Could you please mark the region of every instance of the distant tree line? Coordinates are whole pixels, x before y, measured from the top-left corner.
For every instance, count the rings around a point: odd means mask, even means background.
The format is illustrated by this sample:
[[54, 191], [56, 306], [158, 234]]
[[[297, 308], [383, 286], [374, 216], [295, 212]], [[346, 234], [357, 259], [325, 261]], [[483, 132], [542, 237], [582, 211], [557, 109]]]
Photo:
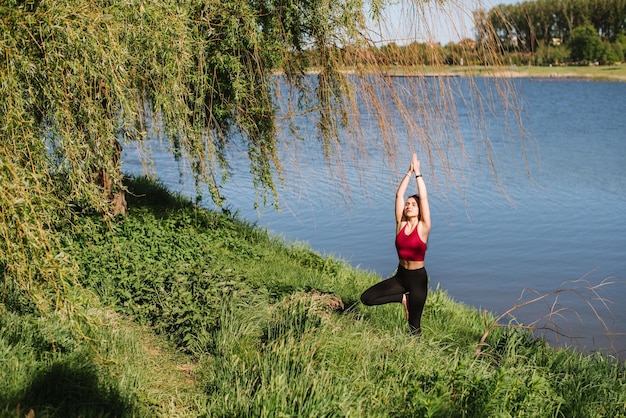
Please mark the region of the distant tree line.
[[537, 0], [497, 6], [487, 11], [483, 9], [474, 12], [476, 30], [475, 39], [466, 38], [456, 43], [452, 42], [444, 45], [434, 42], [415, 42], [405, 45], [399, 45], [393, 42], [380, 46], [359, 47], [347, 44], [323, 52], [315, 48], [304, 50], [300, 52], [312, 66], [323, 67], [325, 59], [331, 56], [346, 67], [373, 66], [383, 65], [409, 67], [452, 65], [496, 65], [501, 63], [523, 65], [571, 64], [575, 65], [600, 64], [611, 64], [624, 61], [626, 53], [626, 0]]
[[539, 0], [496, 6], [487, 12], [479, 11], [475, 12], [475, 19], [477, 30], [477, 41], [481, 42], [489, 38], [495, 39], [504, 53], [508, 53], [511, 59], [521, 63], [550, 64], [566, 62], [586, 64], [595, 62], [605, 64], [623, 61], [626, 49], [626, 0]]
[[340, 47], [335, 47], [323, 53], [316, 49], [310, 49], [299, 52], [311, 66], [321, 68], [324, 64], [323, 56], [332, 56], [334, 60], [349, 68], [369, 67], [384, 70], [388, 67], [412, 67], [421, 72], [424, 67], [440, 67], [446, 65], [477, 65], [502, 64], [503, 55], [494, 51], [498, 50], [492, 45], [485, 47], [486, 43], [481, 45], [471, 39], [464, 39], [457, 43], [450, 43], [444, 46], [436, 42], [414, 42], [404, 45], [400, 45], [394, 42], [379, 46], [360, 47], [351, 45], [347, 45]]

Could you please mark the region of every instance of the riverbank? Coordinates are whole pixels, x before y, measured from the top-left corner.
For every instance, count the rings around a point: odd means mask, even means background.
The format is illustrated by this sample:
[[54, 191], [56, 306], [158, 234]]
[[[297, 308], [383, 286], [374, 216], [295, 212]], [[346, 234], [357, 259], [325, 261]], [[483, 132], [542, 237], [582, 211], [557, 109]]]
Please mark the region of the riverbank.
[[393, 76], [463, 76], [486, 77], [521, 78], [579, 79], [602, 81], [615, 81], [626, 82], [626, 64], [618, 64], [609, 66], [517, 66], [495, 67], [471, 66], [450, 66], [410, 68], [390, 67], [385, 70], [388, 75]]
[[16, 294], [9, 293], [0, 324], [0, 366], [0, 416], [17, 417], [32, 409], [32, 416], [160, 416], [169, 417], [236, 416], [272, 417], [277, 416], [578, 416], [593, 417], [626, 415], [626, 370], [614, 358], [566, 349], [555, 349], [519, 328], [498, 327], [491, 329], [477, 353], [478, 344], [493, 318], [454, 301], [440, 289], [431, 289], [423, 317], [423, 333], [419, 339], [410, 336], [401, 304], [365, 308], [359, 301], [361, 291], [381, 278], [336, 259], [323, 257], [303, 245], [281, 242], [262, 230], [226, 214], [204, 210], [148, 181], [130, 181], [129, 215], [106, 224], [101, 217], [82, 215], [66, 235], [67, 252], [78, 259], [81, 285], [69, 290], [62, 300], [76, 316], [51, 315], [44, 318], [29, 307], [18, 309]]

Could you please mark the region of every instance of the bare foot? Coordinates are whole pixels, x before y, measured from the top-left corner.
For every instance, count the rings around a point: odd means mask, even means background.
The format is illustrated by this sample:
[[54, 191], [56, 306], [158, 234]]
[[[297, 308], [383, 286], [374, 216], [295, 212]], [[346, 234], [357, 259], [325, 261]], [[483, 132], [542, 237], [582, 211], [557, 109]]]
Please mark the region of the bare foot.
[[402, 300], [402, 305], [403, 305], [405, 309], [406, 318], [408, 321], [409, 317], [408, 304], [407, 300], [407, 296], [408, 295], [404, 294]]

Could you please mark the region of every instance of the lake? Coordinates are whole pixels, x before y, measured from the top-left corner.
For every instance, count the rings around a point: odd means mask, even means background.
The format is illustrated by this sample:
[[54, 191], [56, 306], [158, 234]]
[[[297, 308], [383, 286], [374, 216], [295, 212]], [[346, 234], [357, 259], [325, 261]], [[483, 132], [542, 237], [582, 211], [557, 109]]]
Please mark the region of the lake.
[[[457, 301], [500, 314], [516, 304], [555, 291], [550, 297], [512, 312], [518, 322], [557, 328], [570, 339], [547, 331], [544, 335], [555, 343], [573, 345], [584, 350], [599, 350], [622, 357], [626, 354], [626, 304], [622, 303], [626, 293], [626, 83], [549, 79], [521, 79], [513, 81], [519, 93], [523, 126], [530, 135], [524, 146], [515, 141], [500, 140], [506, 128], [498, 117], [486, 111], [483, 132], [493, 146], [500, 188], [483, 157], [469, 147], [468, 166], [458, 168], [464, 181], [448, 182], [437, 161], [429, 161], [418, 151], [429, 193], [433, 224], [426, 261], [431, 289], [439, 286]], [[398, 266], [395, 252], [393, 200], [397, 183], [408, 167], [410, 154], [394, 168], [377, 157], [376, 129], [368, 128], [371, 138], [367, 162], [345, 161], [346, 182], [338, 185], [336, 172], [306, 145], [285, 168], [285, 183], [279, 189], [281, 210], [254, 208], [255, 195], [244, 152], [233, 148], [233, 175], [222, 191], [229, 207], [246, 219], [291, 242], [305, 242], [319, 253], [347, 260], [351, 265], [378, 273], [384, 279]], [[144, 144], [151, 150], [155, 171], [167, 188], [195, 197], [193, 182], [156, 140]], [[122, 160], [124, 173], [143, 174], [140, 154], [132, 144], [126, 144]], [[471, 102], [458, 104], [459, 129], [470, 132]], [[479, 88], [490, 87], [491, 79], [477, 80]], [[465, 80], [458, 77], [459, 92], [467, 88]], [[529, 156], [525, 163], [521, 157], [523, 150]], [[406, 137], [399, 143], [410, 144]]]

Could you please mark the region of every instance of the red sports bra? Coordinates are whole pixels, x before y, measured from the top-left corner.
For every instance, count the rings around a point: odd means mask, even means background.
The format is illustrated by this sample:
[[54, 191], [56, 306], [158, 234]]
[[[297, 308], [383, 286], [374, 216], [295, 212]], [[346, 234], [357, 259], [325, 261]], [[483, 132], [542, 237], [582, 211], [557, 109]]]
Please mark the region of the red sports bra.
[[395, 243], [399, 259], [410, 261], [424, 261], [427, 244], [423, 242], [419, 236], [417, 225], [414, 229], [408, 236], [405, 233], [406, 224], [397, 235], [396, 238]]

